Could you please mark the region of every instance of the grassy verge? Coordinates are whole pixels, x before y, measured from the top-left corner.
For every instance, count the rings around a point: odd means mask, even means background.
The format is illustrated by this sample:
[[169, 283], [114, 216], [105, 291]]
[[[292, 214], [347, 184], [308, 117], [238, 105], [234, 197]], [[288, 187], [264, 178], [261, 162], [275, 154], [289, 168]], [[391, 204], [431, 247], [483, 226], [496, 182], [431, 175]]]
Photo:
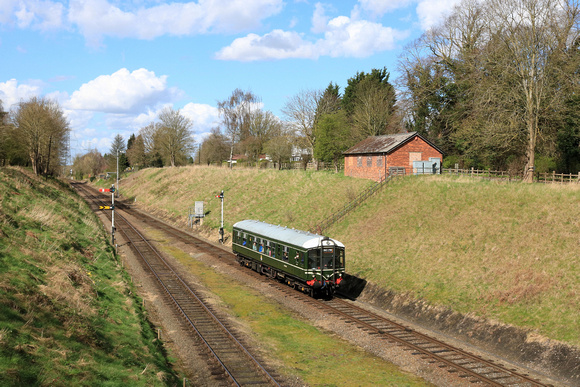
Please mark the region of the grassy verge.
[[542, 185], [508, 184], [452, 178], [408, 178], [397, 181], [332, 230], [333, 236], [346, 242], [350, 252], [348, 271], [398, 292], [408, 292], [433, 304], [448, 306], [459, 312], [472, 313], [519, 326], [532, 328], [549, 337], [580, 345], [580, 321], [577, 316], [580, 299], [580, 282], [578, 230], [580, 230], [579, 187]]
[[63, 386], [68, 385], [91, 386], [128, 386], [174, 385], [177, 380], [161, 347], [156, 343], [154, 333], [146, 320], [124, 272], [117, 263], [101, 223], [81, 199], [62, 183], [37, 179], [18, 169], [2, 168], [0, 172], [0, 386]]
[[[394, 182], [327, 232], [347, 245], [347, 271], [389, 289], [410, 294], [434, 304], [531, 329], [547, 337], [580, 346], [580, 322], [577, 318], [577, 307], [580, 303], [580, 246], [578, 235], [580, 228], [579, 186], [508, 184], [454, 177], [405, 177]], [[220, 201], [213, 196], [224, 188], [226, 232], [236, 220], [256, 219], [300, 229], [308, 229], [345, 204], [371, 183], [367, 180], [355, 179], [325, 172], [285, 171], [189, 167], [183, 168], [143, 170], [121, 182], [121, 191], [146, 209], [181, 218], [184, 225], [188, 208], [197, 200], [204, 200], [209, 213], [205, 220], [206, 227], [219, 227]]]
[[[254, 337], [255, 341], [261, 343], [268, 359], [279, 366], [281, 371], [289, 376], [296, 375], [310, 386], [346, 386], [369, 385], [396, 386], [428, 386], [426, 382], [419, 378], [400, 371], [397, 367], [354, 346], [342, 339], [324, 332], [304, 321], [298, 316], [287, 311], [258, 293], [227, 278], [175, 247], [164, 245], [163, 250], [173, 256], [199, 278], [204, 286], [219, 298], [222, 307], [244, 324], [245, 328]], [[153, 231], [148, 231], [155, 240], [163, 242], [163, 234]]]

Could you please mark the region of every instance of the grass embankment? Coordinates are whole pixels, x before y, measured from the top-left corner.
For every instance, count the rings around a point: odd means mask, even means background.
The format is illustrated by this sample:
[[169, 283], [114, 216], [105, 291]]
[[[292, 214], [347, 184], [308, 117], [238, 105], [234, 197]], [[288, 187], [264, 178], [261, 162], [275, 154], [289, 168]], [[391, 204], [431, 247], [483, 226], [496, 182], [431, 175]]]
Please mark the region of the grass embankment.
[[204, 208], [209, 214], [204, 220], [204, 226], [219, 228], [222, 201], [214, 196], [224, 189], [224, 228], [230, 231], [235, 222], [245, 219], [255, 219], [305, 230], [319, 223], [323, 214], [329, 215], [337, 208], [356, 197], [361, 190], [373, 183], [367, 180], [354, 179], [328, 172], [321, 172], [290, 170], [277, 171], [273, 170], [235, 169], [208, 167], [180, 168], [146, 169], [120, 182], [120, 189], [124, 197], [134, 198], [138, 204], [150, 210], [160, 210], [167, 216], [180, 217], [185, 224], [188, 209], [194, 206], [195, 201], [205, 201]]
[[[579, 233], [580, 227], [579, 186], [509, 184], [451, 177], [423, 176], [396, 180], [327, 232], [347, 246], [347, 271], [388, 289], [410, 294], [434, 304], [535, 330], [547, 337], [580, 346], [580, 322], [577, 317], [580, 303], [580, 252]], [[204, 224], [218, 228], [220, 219], [219, 200], [213, 196], [224, 188], [226, 232], [236, 220], [255, 219], [302, 229], [308, 229], [345, 204], [371, 183], [367, 180], [350, 178], [326, 172], [285, 171], [188, 167], [184, 168], [144, 170], [122, 181], [120, 190], [146, 208], [185, 220], [188, 208], [197, 200], [205, 200], [206, 210], [211, 211]]]
[[68, 385], [91, 386], [144, 386], [177, 384], [177, 380], [146, 319], [125, 273], [117, 263], [101, 223], [81, 199], [62, 183], [35, 178], [20, 170], [9, 168], [0, 168], [0, 386], [64, 386]]
[[580, 210], [579, 204], [580, 186], [509, 184], [460, 178], [426, 177], [399, 179], [331, 230], [332, 235], [345, 242], [350, 252], [348, 271], [387, 288], [400, 292], [408, 292], [433, 304], [448, 306], [458, 312], [471, 313], [518, 326], [534, 329], [548, 337], [580, 345], [580, 321], [577, 314], [580, 301]]

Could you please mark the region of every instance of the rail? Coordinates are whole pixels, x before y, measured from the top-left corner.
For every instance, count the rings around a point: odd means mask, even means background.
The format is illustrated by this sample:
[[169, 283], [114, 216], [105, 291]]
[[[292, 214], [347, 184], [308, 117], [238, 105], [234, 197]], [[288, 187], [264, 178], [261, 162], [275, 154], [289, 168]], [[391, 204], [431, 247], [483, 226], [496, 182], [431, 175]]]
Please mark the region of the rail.
[[[198, 295], [179, 275], [161, 255], [155, 247], [121, 214], [116, 215], [118, 229], [130, 246], [155, 278], [188, 326], [194, 331], [232, 384], [238, 386], [245, 385], [280, 386], [275, 379], [258, 360], [254, 357]], [[83, 185], [75, 185], [76, 188], [82, 190], [86, 195], [86, 199], [94, 203], [101, 200]], [[107, 218], [111, 215], [106, 212]]]

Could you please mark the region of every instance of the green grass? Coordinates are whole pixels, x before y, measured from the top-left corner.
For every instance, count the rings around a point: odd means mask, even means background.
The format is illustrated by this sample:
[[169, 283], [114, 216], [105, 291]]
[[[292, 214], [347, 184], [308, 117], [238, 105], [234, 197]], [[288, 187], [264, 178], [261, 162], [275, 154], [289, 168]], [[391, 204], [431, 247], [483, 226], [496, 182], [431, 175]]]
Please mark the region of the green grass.
[[72, 384], [86, 386], [127, 386], [174, 385], [177, 379], [143, 312], [125, 273], [118, 265], [101, 223], [81, 199], [64, 184], [57, 181], [38, 179], [18, 169], [2, 168], [0, 172], [0, 386], [63, 386]]
[[[175, 247], [165, 245], [162, 249], [178, 260], [201, 280], [204, 286], [219, 297], [219, 302], [223, 309], [241, 321], [245, 328], [262, 347], [266, 354], [263, 357], [278, 365], [282, 374], [299, 376], [308, 386], [357, 386], [361, 385], [402, 386], [425, 386], [429, 384], [419, 378], [401, 371], [395, 366], [356, 347], [336, 336], [324, 332], [266, 298], [255, 291], [234, 282], [229, 277], [225, 277], [204, 264], [193, 259], [187, 254]], [[150, 229], [148, 233], [156, 240], [162, 242], [163, 235]]]
[[[580, 321], [577, 316], [580, 299], [580, 245], [578, 237], [580, 228], [580, 186], [509, 184], [444, 176], [421, 176], [397, 179], [328, 231], [328, 235], [345, 243], [347, 251], [347, 271], [389, 290], [410, 295], [433, 304], [530, 329], [549, 338], [580, 345]], [[121, 193], [135, 199], [140, 206], [161, 216], [171, 217], [180, 225], [185, 225], [187, 210], [197, 200], [204, 200], [209, 213], [204, 224], [215, 231], [220, 221], [219, 199], [213, 196], [225, 189], [224, 212], [226, 231], [236, 222], [243, 219], [255, 219], [305, 230], [323, 220], [371, 184], [368, 180], [350, 178], [329, 172], [291, 171], [187, 167], [144, 170], [121, 181]]]

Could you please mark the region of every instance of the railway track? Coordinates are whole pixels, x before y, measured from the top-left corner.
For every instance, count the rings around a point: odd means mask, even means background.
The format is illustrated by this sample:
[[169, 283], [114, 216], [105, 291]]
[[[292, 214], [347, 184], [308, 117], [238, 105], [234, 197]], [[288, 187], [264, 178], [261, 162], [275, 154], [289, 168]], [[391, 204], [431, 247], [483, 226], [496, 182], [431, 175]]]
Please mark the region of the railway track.
[[[212, 368], [217, 363], [221, 373], [215, 373], [216, 378], [225, 377], [231, 385], [242, 386], [280, 386], [275, 378], [250, 352], [235, 336], [196, 292], [186, 283], [181, 278], [148, 240], [122, 216], [116, 212], [115, 217], [115, 224], [117, 231], [122, 234], [129, 245], [155, 277], [168, 298], [177, 310], [184, 321], [199, 338], [203, 343], [213, 363]], [[103, 200], [81, 184], [72, 185], [89, 201], [93, 203], [92, 208], [96, 210]]]
[[[544, 387], [551, 386], [514, 369], [512, 365], [506, 365], [483, 358], [411, 329], [391, 320], [359, 307], [350, 302], [337, 298], [329, 301], [313, 299], [277, 281], [268, 280], [271, 287], [289, 296], [297, 298], [306, 303], [314, 303], [318, 309], [324, 310], [329, 314], [368, 333], [383, 341], [387, 345], [398, 345], [436, 367], [442, 368], [462, 379], [467, 384], [488, 386], [517, 387]], [[236, 266], [247, 274], [264, 278], [258, 274], [245, 268], [240, 268], [235, 259], [234, 255], [214, 245], [139, 212], [131, 211], [131, 215], [163, 231], [181, 242], [193, 245], [211, 255], [222, 258], [222, 262], [232, 266]]]
[[371, 334], [375, 335], [390, 344], [401, 345], [411, 350], [413, 355], [419, 356], [423, 359], [440, 367], [472, 383], [477, 383], [489, 386], [521, 386], [538, 387], [547, 385], [524, 374], [519, 373], [503, 365], [487, 360], [441, 341], [406, 327], [391, 320], [365, 310], [342, 299], [335, 298], [329, 301], [316, 301], [330, 313], [348, 323], [352, 323]]

